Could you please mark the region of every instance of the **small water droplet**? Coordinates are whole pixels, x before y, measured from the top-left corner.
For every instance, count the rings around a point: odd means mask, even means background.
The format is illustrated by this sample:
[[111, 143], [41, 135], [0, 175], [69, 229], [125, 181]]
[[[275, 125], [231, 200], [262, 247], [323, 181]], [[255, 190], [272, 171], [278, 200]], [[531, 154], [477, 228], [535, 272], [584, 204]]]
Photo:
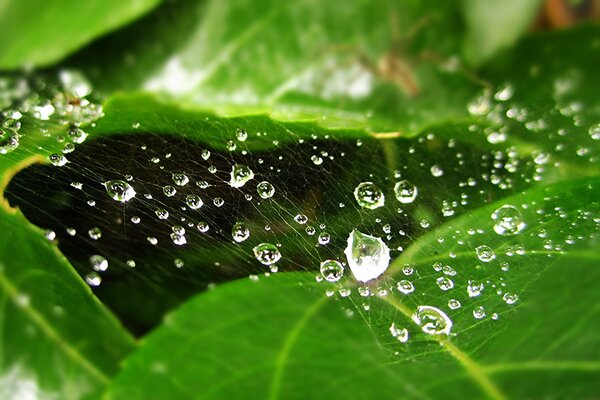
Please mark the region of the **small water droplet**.
[[484, 288], [484, 284], [481, 282], [474, 281], [472, 280], [468, 280], [467, 291], [469, 297], [476, 297], [480, 295]]
[[11, 152], [18, 148], [19, 144], [19, 137], [18, 133], [14, 130], [10, 128], [6, 128], [0, 127], [0, 154], [6, 154]]
[[162, 220], [165, 220], [169, 218], [169, 212], [166, 210], [162, 208], [158, 208], [160, 209], [155, 210], [155, 213], [158, 218]]
[[473, 316], [477, 319], [481, 319], [485, 317], [487, 315], [483, 306], [477, 306], [473, 311]]
[[325, 260], [320, 265], [320, 270], [321, 274], [327, 281], [332, 282], [336, 282], [340, 280], [343, 275], [344, 269], [341, 263], [335, 260]]
[[399, 280], [401, 281], [397, 282], [397, 290], [404, 294], [409, 294], [411, 293], [415, 290], [414, 286], [411, 281], [407, 280]]
[[66, 165], [68, 162], [67, 158], [63, 155], [56, 153], [49, 155], [49, 159], [52, 165], [60, 167]]
[[89, 259], [91, 265], [94, 271], [106, 271], [108, 267], [108, 262], [106, 258], [100, 255], [92, 255]]
[[233, 240], [239, 243], [245, 241], [250, 235], [250, 230], [243, 223], [239, 222], [232, 227], [232, 234]]
[[209, 227], [208, 223], [204, 222], [205, 221], [201, 221], [197, 223], [196, 227], [200, 232], [204, 233], [208, 231], [209, 229]]
[[435, 177], [439, 177], [443, 176], [444, 172], [440, 165], [435, 164], [437, 165], [433, 165], [430, 169], [431, 174]]
[[70, 129], [68, 134], [71, 140], [75, 143], [80, 144], [84, 142], [87, 139], [88, 135], [86, 132], [79, 128], [73, 128], [71, 129]]
[[520, 233], [526, 226], [520, 211], [515, 207], [511, 205], [504, 205], [495, 210], [491, 215], [491, 219], [495, 222], [494, 227], [494, 231], [500, 235], [510, 236]]
[[180, 172], [176, 173], [172, 173], [172, 179], [174, 183], [178, 186], [184, 186], [188, 184], [189, 180], [188, 176], [184, 173]]
[[359, 205], [364, 208], [372, 210], [383, 206], [385, 202], [385, 198], [383, 192], [374, 183], [370, 182], [362, 182], [355, 188], [354, 192], [354, 196]]
[[167, 197], [171, 197], [175, 195], [177, 191], [174, 187], [170, 185], [167, 185], [163, 187], [163, 192]]
[[448, 302], [448, 306], [451, 310], [455, 310], [461, 307], [461, 304], [459, 300], [453, 299], [449, 299]]
[[248, 136], [248, 135], [246, 131], [242, 129], [238, 129], [236, 133], [237, 140], [241, 141], [242, 142], [246, 140]]
[[480, 245], [476, 249], [475, 248], [478, 259], [483, 262], [490, 262], [495, 259], [495, 255], [493, 251], [489, 246], [485, 245]]
[[108, 181], [104, 183], [105, 188], [109, 196], [114, 200], [121, 202], [126, 202], [135, 197], [136, 193], [132, 186], [128, 183], [124, 181], [120, 180], [115, 180], [111, 181]]
[[274, 195], [275, 191], [275, 189], [272, 184], [266, 181], [261, 181], [257, 186], [257, 192], [261, 198], [266, 199], [270, 198]]
[[330, 237], [329, 233], [325, 232], [321, 232], [318, 236], [318, 243], [321, 245], [327, 245], [330, 241]]
[[220, 197], [216, 197], [213, 199], [213, 203], [216, 207], [220, 207], [224, 205], [224, 199]]
[[452, 289], [454, 286], [454, 284], [452, 280], [446, 277], [438, 277], [436, 281], [437, 284], [440, 288], [441, 289], [445, 291]]
[[239, 188], [245, 185], [249, 180], [253, 179], [254, 175], [253, 171], [247, 166], [239, 164], [235, 164], [232, 168], [230, 175], [229, 185], [235, 188]]
[[294, 217], [294, 221], [302, 225], [306, 224], [308, 222], [308, 218], [306, 215], [302, 214], [298, 214]]
[[202, 200], [199, 196], [194, 194], [191, 194], [186, 197], [186, 204], [190, 209], [194, 210], [199, 208], [203, 206], [203, 204], [204, 204]]
[[408, 341], [409, 337], [409, 333], [407, 329], [405, 328], [397, 328], [394, 323], [392, 323], [389, 328], [390, 334], [395, 338], [402, 343], [406, 343]]
[[412, 316], [412, 320], [421, 327], [422, 331], [431, 335], [437, 335], [442, 334], [449, 335], [452, 327], [452, 320], [441, 310], [432, 306], [419, 306]]
[[358, 281], [366, 282], [379, 276], [388, 268], [390, 260], [389, 248], [381, 239], [370, 235], [364, 234], [355, 229], [349, 235], [347, 241], [347, 246], [344, 252], [347, 258], [348, 264], [353, 274]]
[[395, 184], [394, 189], [395, 196], [397, 200], [401, 203], [406, 204], [412, 203], [416, 199], [418, 192], [418, 188], [408, 181], [406, 180], [401, 180]]
[[263, 265], [270, 266], [274, 264], [281, 259], [281, 254], [276, 246], [272, 244], [268, 243], [261, 243], [253, 248], [253, 252], [256, 259]]
[[95, 287], [99, 286], [101, 283], [101, 279], [100, 275], [97, 272], [93, 271], [85, 275], [85, 279], [86, 283], [90, 286]]
[[516, 294], [507, 292], [503, 295], [503, 299], [506, 303], [507, 304], [511, 305], [517, 302], [518, 300], [518, 295]]
[[88, 231], [88, 234], [91, 239], [96, 240], [100, 239], [102, 235], [100, 228], [96, 227], [92, 228]]
[[231, 151], [231, 152], [236, 150], [237, 146], [236, 143], [230, 140], [231, 141], [227, 141], [226, 146], [227, 150]]

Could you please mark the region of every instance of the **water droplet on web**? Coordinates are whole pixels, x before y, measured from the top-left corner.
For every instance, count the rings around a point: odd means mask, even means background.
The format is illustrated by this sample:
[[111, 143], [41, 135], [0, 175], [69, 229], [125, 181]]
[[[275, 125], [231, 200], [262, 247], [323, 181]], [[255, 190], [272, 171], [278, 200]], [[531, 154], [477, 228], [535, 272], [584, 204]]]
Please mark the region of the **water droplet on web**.
[[181, 172], [177, 172], [179, 173], [173, 173], [172, 175], [172, 179], [174, 183], [178, 186], [184, 186], [188, 184], [189, 180], [188, 176]]
[[384, 194], [378, 186], [371, 182], [362, 182], [355, 188], [354, 192], [354, 196], [359, 205], [364, 208], [372, 210], [383, 206], [385, 202]]
[[414, 286], [411, 281], [407, 280], [404, 279], [397, 282], [397, 290], [406, 295], [411, 293], [415, 290]]
[[248, 166], [239, 164], [235, 164], [232, 168], [230, 175], [229, 185], [235, 188], [239, 188], [243, 186], [250, 180], [254, 177], [254, 173]]
[[340, 280], [343, 275], [344, 269], [341, 263], [335, 260], [325, 260], [320, 265], [320, 272], [324, 279], [330, 282], [336, 282]]
[[250, 236], [250, 232], [248, 228], [243, 223], [239, 222], [233, 226], [232, 231], [232, 236], [233, 240], [239, 243], [245, 241]]
[[171, 197], [175, 195], [177, 191], [174, 187], [170, 185], [167, 185], [163, 187], [163, 192], [167, 197]]
[[432, 306], [419, 306], [412, 316], [412, 320], [418, 325], [421, 326], [422, 331], [427, 334], [434, 335], [444, 334], [449, 336], [452, 326], [452, 320], [441, 310]]
[[45, 230], [44, 232], [44, 236], [47, 240], [52, 241], [56, 238], [56, 233], [52, 230]]
[[257, 192], [261, 198], [266, 199], [270, 198], [274, 195], [275, 191], [275, 189], [272, 184], [266, 181], [261, 181], [257, 186]]
[[67, 154], [72, 153], [75, 149], [75, 145], [72, 143], [66, 143], [63, 147], [63, 151], [62, 149], [63, 154]]
[[101, 279], [100, 275], [96, 272], [92, 271], [85, 275], [85, 279], [86, 283], [90, 286], [95, 287], [99, 286], [101, 283]]
[[211, 154], [211, 152], [207, 149], [203, 149], [201, 152], [201, 156], [203, 160], [208, 160], [210, 158]]
[[495, 223], [493, 228], [496, 233], [507, 236], [515, 235], [521, 232], [526, 226], [521, 213], [517, 208], [511, 205], [504, 205], [495, 210], [491, 215], [491, 218]]
[[136, 193], [132, 186], [128, 183], [124, 181], [120, 180], [106, 181], [104, 185], [108, 195], [114, 200], [121, 202], [126, 202], [135, 197]]
[[199, 231], [203, 233], [208, 232], [209, 228], [209, 227], [208, 223], [204, 222], [205, 221], [201, 221], [197, 223], [196, 227]]
[[276, 263], [281, 258], [281, 254], [276, 246], [272, 244], [268, 243], [261, 243], [253, 248], [253, 252], [256, 259], [263, 265], [270, 266]]
[[196, 184], [199, 188], [204, 189], [205, 189], [211, 186], [210, 185], [207, 181], [203, 180], [199, 181], [197, 181]]
[[88, 234], [91, 239], [96, 240], [100, 239], [102, 235], [100, 228], [96, 227], [92, 228], [88, 231]]
[[329, 233], [325, 232], [321, 232], [318, 236], [318, 243], [321, 245], [327, 245], [330, 241], [330, 237]]
[[224, 205], [224, 199], [220, 197], [216, 197], [213, 199], [213, 203], [216, 207], [220, 207]]
[[56, 153], [49, 155], [49, 159], [52, 165], [60, 167], [66, 165], [68, 162], [67, 158], [60, 154]]
[[473, 316], [477, 319], [481, 319], [485, 317], [486, 315], [485, 308], [482, 306], [477, 306], [473, 311]]
[[238, 129], [236, 133], [237, 140], [238, 140], [242, 142], [246, 140], [248, 136], [247, 132], [245, 130], [239, 129]]
[[193, 194], [186, 196], [186, 204], [190, 209], [194, 210], [199, 208], [203, 206], [203, 202], [199, 196], [194, 194]]
[[389, 328], [390, 334], [395, 338], [402, 343], [406, 343], [408, 341], [409, 337], [409, 333], [407, 329], [405, 328], [397, 328], [394, 323], [392, 323]]
[[411, 264], [406, 264], [402, 267], [402, 271], [404, 275], [408, 276], [413, 274], [414, 270], [413, 266], [409, 265]]
[[389, 248], [380, 238], [365, 234], [355, 229], [349, 235], [347, 241], [347, 246], [344, 252], [346, 256], [348, 264], [355, 278], [359, 281], [366, 282], [379, 276], [388, 268], [390, 260]]
[[174, 232], [170, 234], [170, 237], [174, 244], [179, 246], [184, 245], [187, 243], [187, 239], [186, 239], [185, 235]]
[[11, 152], [18, 148], [19, 144], [19, 137], [18, 133], [14, 130], [10, 128], [6, 128], [0, 127], [0, 154], [6, 154]]
[[491, 262], [496, 257], [493, 251], [489, 246], [485, 245], [480, 245], [476, 249], [475, 248], [478, 259], [483, 262]]
[[431, 167], [430, 171], [433, 177], [439, 177], [443, 176], [444, 172], [442, 168], [438, 165], [436, 164]]
[[95, 271], [105, 271], [108, 267], [108, 262], [106, 258], [100, 255], [93, 255], [89, 258], [90, 264]]
[[294, 221], [302, 225], [306, 224], [308, 222], [308, 218], [306, 215], [302, 214], [298, 214], [294, 217]]
[[446, 277], [440, 277], [438, 278], [437, 278], [436, 282], [440, 289], [444, 290], [445, 291], [452, 289], [454, 286], [454, 284], [452, 280]]
[[448, 306], [451, 310], [455, 310], [461, 307], [461, 304], [459, 300], [453, 299], [449, 299], [448, 302]]
[[155, 210], [155, 213], [158, 218], [162, 220], [165, 220], [169, 218], [169, 212], [166, 210], [162, 208], [158, 208], [160, 209]]
[[80, 144], [82, 143], [87, 139], [88, 135], [86, 132], [79, 128], [73, 128], [71, 129], [70, 129], [68, 134], [70, 139], [75, 143]]
[[418, 193], [418, 189], [413, 184], [406, 180], [401, 180], [395, 184], [394, 189], [395, 196], [397, 200], [401, 203], [406, 204], [412, 203], [416, 198]]
[[503, 299], [506, 303], [507, 304], [511, 305], [517, 302], [518, 300], [518, 295], [513, 293], [508, 293], [508, 292], [503, 295]]
[[226, 144], [226, 146], [227, 150], [231, 151], [235, 151], [237, 147], [236, 143], [232, 141], [228, 141]]
[[319, 156], [317, 155], [313, 155], [312, 157], [311, 155], [311, 160], [313, 163], [313, 164], [318, 166], [322, 164], [323, 163], [323, 159]]

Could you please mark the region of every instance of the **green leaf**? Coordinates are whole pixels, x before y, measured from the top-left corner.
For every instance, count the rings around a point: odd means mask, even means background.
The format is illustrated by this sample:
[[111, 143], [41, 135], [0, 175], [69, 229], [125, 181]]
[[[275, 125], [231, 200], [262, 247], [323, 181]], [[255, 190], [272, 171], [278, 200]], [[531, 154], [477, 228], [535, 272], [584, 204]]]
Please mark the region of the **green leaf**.
[[511, 47], [531, 25], [540, 8], [541, 0], [462, 0], [462, 11], [468, 28], [464, 46], [465, 57], [470, 63], [479, 65], [489, 60], [499, 51]]
[[0, 69], [16, 69], [26, 66], [46, 66], [54, 63], [98, 37], [131, 22], [157, 5], [160, 0], [140, 0], [125, 2], [114, 0], [100, 1], [94, 0], [78, 2], [61, 0], [42, 2], [34, 0], [5, 0], [0, 5], [0, 25], [3, 33], [0, 37]]
[[[600, 181], [595, 179], [530, 190], [451, 222], [419, 240], [400, 257], [377, 284], [391, 293], [363, 298], [353, 288], [350, 297], [340, 297], [340, 302], [365, 318], [349, 317], [322, 293], [327, 287], [289, 274], [252, 281], [237, 281], [196, 297], [167, 317], [164, 325], [148, 336], [138, 351], [128, 359], [106, 395], [107, 399], [142, 399], [151, 396], [175, 398], [213, 398], [255, 396], [260, 398], [355, 397], [360, 398], [397, 396], [458, 398], [482, 396], [499, 399], [513, 397], [586, 397], [594, 394], [594, 376], [599, 371], [598, 352], [596, 290], [586, 282], [598, 278], [597, 256], [588, 241], [597, 241], [599, 203]], [[411, 318], [416, 305], [433, 305], [445, 311], [453, 320], [452, 336], [424, 334]], [[509, 237], [496, 234], [489, 214], [501, 204], [517, 205], [527, 225], [519, 235]], [[417, 270], [405, 278], [413, 280], [417, 291], [405, 296], [393, 289], [398, 266], [408, 262]], [[437, 260], [455, 269], [454, 288], [447, 292], [438, 289], [435, 278], [444, 274], [431, 268]], [[410, 338], [405, 345], [389, 335], [390, 323], [409, 328]], [[483, 243], [491, 247], [496, 255], [490, 264], [477, 259], [474, 247]], [[466, 288], [468, 279], [481, 279], [485, 286], [481, 295], [469, 299]], [[459, 310], [450, 310], [446, 304], [451, 297], [464, 303]], [[486, 317], [475, 319], [472, 312], [476, 306], [485, 305]], [[518, 293], [519, 299], [512, 305], [501, 299], [507, 293]], [[380, 340], [377, 346], [367, 327]], [[510, 273], [500, 267], [508, 261]]]
[[20, 210], [11, 207], [4, 197], [5, 187], [17, 172], [34, 163], [43, 162], [51, 152], [60, 152], [62, 145], [51, 135], [46, 135], [41, 131], [56, 133], [61, 127], [50, 123], [46, 125], [32, 118], [24, 117], [19, 138], [19, 146], [11, 152], [0, 156], [0, 229], [2, 236], [0, 243], [0, 398], [21, 398], [25, 397], [77, 399], [94, 397], [118, 369], [120, 360], [135, 347], [131, 336], [93, 294], [88, 286], [59, 251], [55, 242], [48, 239], [43, 231], [26, 220]]

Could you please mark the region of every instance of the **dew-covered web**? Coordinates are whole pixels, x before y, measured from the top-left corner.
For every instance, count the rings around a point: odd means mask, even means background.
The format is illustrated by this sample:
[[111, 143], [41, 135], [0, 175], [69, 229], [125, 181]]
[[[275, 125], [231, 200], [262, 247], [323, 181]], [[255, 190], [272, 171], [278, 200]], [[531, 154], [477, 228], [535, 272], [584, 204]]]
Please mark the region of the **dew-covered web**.
[[[14, 177], [5, 194], [13, 206], [18, 206], [30, 221], [45, 230], [47, 238], [55, 242], [102, 301], [109, 305], [134, 331], [142, 332], [157, 324], [164, 313], [195, 293], [232, 279], [259, 279], [275, 272], [312, 271], [317, 281], [324, 281], [323, 294], [349, 298], [364, 318], [389, 324], [399, 317], [385, 308], [374, 308], [371, 299], [393, 292], [405, 297], [413, 309], [426, 304], [419, 317], [438, 322], [430, 331], [451, 329], [436, 313], [443, 310], [456, 321], [468, 314], [470, 320], [502, 315], [518, 299], [519, 287], [510, 287], [511, 276], [510, 258], [528, 255], [516, 235], [537, 223], [522, 216], [528, 205], [512, 204], [490, 211], [479, 224], [434, 231], [448, 221], [523, 190], [545, 177], [548, 161], [542, 154], [521, 154], [513, 147], [490, 146], [503, 140], [476, 125], [433, 130], [415, 138], [383, 137], [323, 131], [315, 124], [298, 133], [294, 127], [270, 121], [270, 125], [220, 128], [218, 116], [207, 116], [210, 141], [201, 131], [187, 139], [173, 122], [172, 132], [158, 134], [142, 120], [131, 120], [133, 133], [94, 137], [95, 102], [87, 89], [77, 93], [63, 77], [63, 86], [33, 97], [35, 85], [5, 104], [3, 141], [11, 132], [47, 129], [39, 148], [26, 149], [28, 137], [23, 133], [14, 149], [46, 154], [51, 162], [31, 166]], [[389, 248], [389, 260], [362, 275], [350, 269], [350, 259], [371, 256], [382, 261]], [[407, 332], [392, 324], [391, 336], [403, 341]], [[479, 100], [472, 105], [474, 113], [493, 106]], [[482, 241], [494, 229], [500, 243]], [[21, 78], [5, 78], [13, 87]], [[550, 239], [536, 229], [541, 242]], [[494, 104], [499, 108], [506, 99], [500, 98]], [[539, 213], [540, 221], [551, 214]]]

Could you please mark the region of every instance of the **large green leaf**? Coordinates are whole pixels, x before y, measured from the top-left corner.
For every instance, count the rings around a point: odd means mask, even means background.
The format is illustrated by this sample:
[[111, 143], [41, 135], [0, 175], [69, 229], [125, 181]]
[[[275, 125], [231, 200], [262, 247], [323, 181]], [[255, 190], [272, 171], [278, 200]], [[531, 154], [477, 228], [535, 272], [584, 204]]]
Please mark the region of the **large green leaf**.
[[36, 0], [5, 0], [0, 3], [0, 24], [2, 31], [0, 38], [0, 69], [16, 69], [26, 66], [45, 66], [56, 62], [101, 35], [125, 25], [156, 6], [160, 0], [140, 0], [123, 2], [118, 0], [102, 1], [93, 0], [80, 2], [57, 0], [40, 2]]
[[[334, 398], [407, 397], [432, 397], [457, 398], [474, 397], [505, 398], [586, 397], [595, 395], [595, 375], [598, 371], [598, 313], [596, 289], [587, 282], [598, 278], [597, 255], [592, 249], [597, 243], [600, 181], [596, 179], [531, 190], [458, 219], [423, 237], [396, 260], [378, 284], [389, 293], [362, 297], [353, 288], [350, 297], [339, 297], [347, 312], [335, 308], [318, 283], [309, 284], [295, 274], [232, 283], [195, 298], [167, 317], [165, 324], [146, 338], [139, 351], [129, 359], [106, 395], [106, 399], [255, 397], [282, 398], [330, 397]], [[452, 336], [426, 334], [410, 319], [417, 305], [431, 305], [445, 311], [453, 320]], [[499, 206], [508, 204], [518, 206], [527, 225], [519, 235], [509, 237], [496, 234], [490, 214]], [[409, 276], [417, 290], [407, 296], [393, 289], [399, 266], [408, 263], [416, 270]], [[454, 288], [443, 292], [436, 283], [436, 278], [445, 274], [433, 269], [438, 261], [455, 269]], [[483, 242], [496, 253], [491, 263], [484, 263], [475, 256], [475, 248]], [[389, 334], [390, 323], [409, 329], [409, 341], [402, 344]], [[483, 293], [470, 299], [467, 293], [467, 279], [484, 282]], [[480, 305], [485, 307], [486, 316], [476, 319], [472, 311]], [[451, 310], [447, 304], [451, 298], [461, 301], [462, 308]], [[519, 295], [514, 304], [502, 299], [507, 293]]]
[[[63, 144], [44, 132], [56, 132], [62, 130], [61, 126], [27, 117], [22, 118], [21, 134], [18, 147], [0, 157], [0, 230], [2, 237], [0, 244], [0, 398], [44, 398], [79, 399], [96, 395], [118, 369], [120, 360], [134, 348], [134, 342], [131, 336], [93, 294], [88, 286], [59, 251], [55, 242], [51, 241], [41, 229], [30, 224], [19, 210], [11, 207], [4, 197], [4, 191], [11, 178], [20, 170], [34, 163], [45, 161], [50, 153], [59, 152]], [[4, 141], [11, 131], [2, 131]]]

